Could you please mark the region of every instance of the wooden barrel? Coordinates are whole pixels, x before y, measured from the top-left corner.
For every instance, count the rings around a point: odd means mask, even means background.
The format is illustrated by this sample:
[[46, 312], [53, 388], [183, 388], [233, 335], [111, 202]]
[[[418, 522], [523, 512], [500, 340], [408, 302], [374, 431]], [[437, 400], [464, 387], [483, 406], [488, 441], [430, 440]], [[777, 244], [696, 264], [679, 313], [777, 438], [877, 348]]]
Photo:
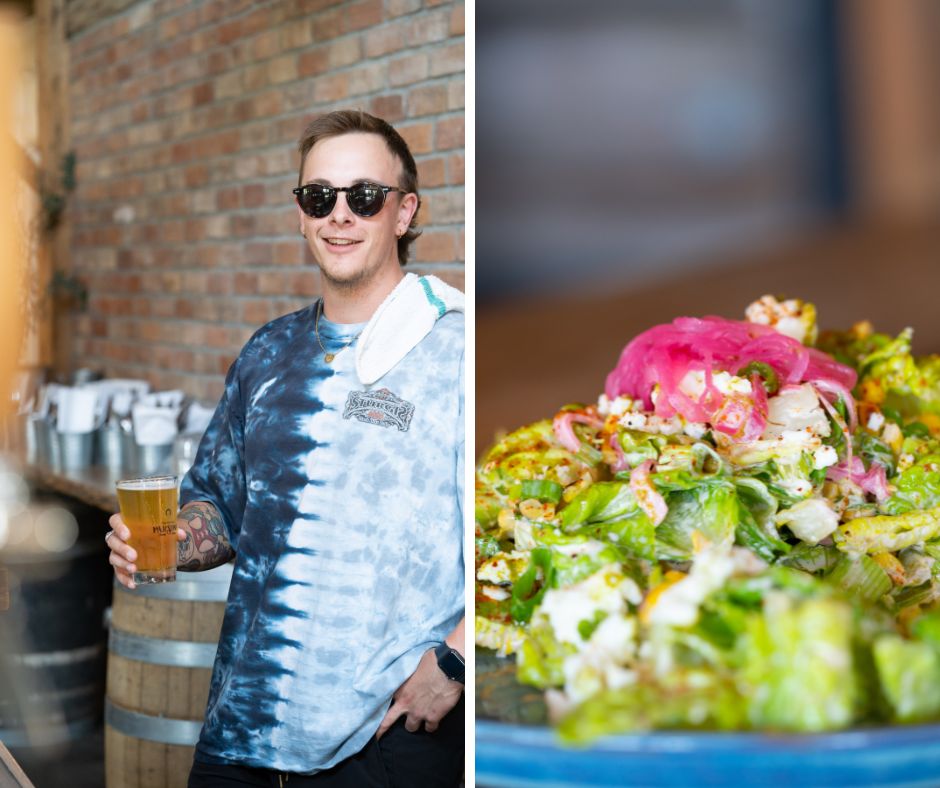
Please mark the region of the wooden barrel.
[[179, 572], [174, 583], [140, 586], [132, 592], [115, 583], [110, 623], [105, 711], [105, 775], [108, 788], [185, 788], [205, 711], [211, 673], [232, 573], [231, 563], [206, 572], [193, 573]]

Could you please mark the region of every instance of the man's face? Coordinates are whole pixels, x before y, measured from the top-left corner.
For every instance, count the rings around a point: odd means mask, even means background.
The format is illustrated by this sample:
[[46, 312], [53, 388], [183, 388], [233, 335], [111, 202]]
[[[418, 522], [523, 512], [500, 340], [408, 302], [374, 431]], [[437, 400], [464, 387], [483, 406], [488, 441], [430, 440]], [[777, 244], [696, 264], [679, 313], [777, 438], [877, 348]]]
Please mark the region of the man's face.
[[[397, 253], [397, 236], [406, 231], [417, 206], [417, 195], [389, 192], [379, 213], [371, 217], [361, 217], [349, 209], [345, 193], [339, 193], [334, 208], [328, 216], [320, 219], [308, 216], [297, 207], [301, 229], [324, 277], [332, 284], [346, 288], [355, 287], [372, 279], [377, 275], [399, 269]], [[398, 188], [402, 166], [379, 135], [368, 133], [351, 133], [321, 140], [309, 151], [303, 167], [302, 184], [317, 183], [335, 187], [347, 187], [362, 181]]]

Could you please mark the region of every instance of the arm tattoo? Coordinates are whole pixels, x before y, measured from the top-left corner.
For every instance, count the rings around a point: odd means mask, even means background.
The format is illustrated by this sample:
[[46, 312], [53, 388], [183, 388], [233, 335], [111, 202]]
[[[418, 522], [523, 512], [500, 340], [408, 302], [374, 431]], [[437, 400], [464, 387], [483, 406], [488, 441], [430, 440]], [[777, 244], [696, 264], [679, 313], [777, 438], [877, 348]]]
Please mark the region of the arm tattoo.
[[221, 517], [217, 510], [210, 502], [196, 501], [185, 505], [178, 515], [177, 524], [186, 534], [186, 539], [178, 544], [178, 569], [185, 571], [198, 571], [210, 569], [225, 563], [234, 557], [235, 552], [228, 540]]

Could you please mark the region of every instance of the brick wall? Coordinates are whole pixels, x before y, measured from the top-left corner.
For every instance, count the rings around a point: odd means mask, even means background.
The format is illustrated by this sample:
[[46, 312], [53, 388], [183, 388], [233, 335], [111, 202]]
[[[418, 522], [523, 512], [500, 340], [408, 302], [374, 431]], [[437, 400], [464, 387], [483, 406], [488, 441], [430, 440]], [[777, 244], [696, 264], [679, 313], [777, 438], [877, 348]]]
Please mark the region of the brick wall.
[[83, 23], [69, 38], [71, 143], [77, 157], [77, 187], [69, 202], [71, 269], [89, 288], [88, 309], [70, 318], [64, 337], [73, 366], [97, 366], [113, 377], [146, 377], [161, 388], [178, 387], [199, 398], [213, 401], [220, 395], [224, 374], [243, 343], [261, 324], [310, 302], [319, 292], [318, 273], [299, 233], [291, 193], [299, 162], [295, 144], [311, 117], [334, 108], [359, 107], [386, 118], [407, 138], [417, 161], [423, 204], [419, 218], [423, 231], [406, 270], [437, 275], [463, 287], [464, 131], [464, 3], [396, 0], [248, 2], [244, 0], [147, 0]]

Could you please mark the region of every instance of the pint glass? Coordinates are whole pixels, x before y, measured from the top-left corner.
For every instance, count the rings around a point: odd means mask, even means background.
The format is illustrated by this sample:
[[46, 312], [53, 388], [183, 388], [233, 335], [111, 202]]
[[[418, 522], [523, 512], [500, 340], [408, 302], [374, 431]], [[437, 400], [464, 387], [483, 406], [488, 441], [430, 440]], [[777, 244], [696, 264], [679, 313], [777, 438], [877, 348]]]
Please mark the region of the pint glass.
[[128, 542], [137, 552], [136, 566], [137, 570], [133, 575], [134, 582], [140, 584], [170, 582], [175, 580], [177, 560], [177, 530], [178, 492], [176, 476], [160, 476], [117, 481], [117, 492], [121, 515], [131, 534]]

